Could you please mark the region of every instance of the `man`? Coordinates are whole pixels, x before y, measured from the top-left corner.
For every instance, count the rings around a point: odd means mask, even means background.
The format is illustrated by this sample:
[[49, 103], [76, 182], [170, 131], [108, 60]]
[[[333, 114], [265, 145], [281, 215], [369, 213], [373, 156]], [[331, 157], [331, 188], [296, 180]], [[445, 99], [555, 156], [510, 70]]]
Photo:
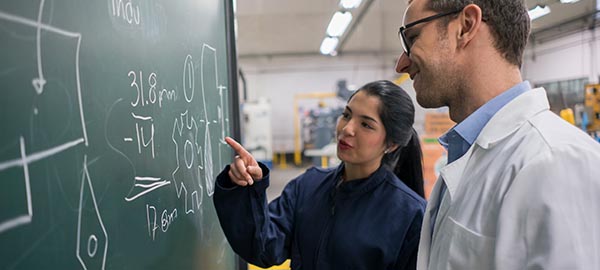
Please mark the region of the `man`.
[[448, 151], [448, 165], [444, 167], [434, 188], [426, 211], [422, 228], [418, 262], [418, 269], [600, 269], [600, 145], [583, 132], [564, 121], [550, 111], [544, 88], [532, 89], [528, 82], [522, 80], [520, 73], [523, 52], [529, 35], [530, 21], [524, 4], [519, 0], [413, 0], [409, 4], [399, 33], [405, 50], [398, 61], [396, 70], [401, 73], [408, 73], [413, 80], [418, 103], [427, 108], [449, 106], [450, 118], [458, 124], [439, 139]]

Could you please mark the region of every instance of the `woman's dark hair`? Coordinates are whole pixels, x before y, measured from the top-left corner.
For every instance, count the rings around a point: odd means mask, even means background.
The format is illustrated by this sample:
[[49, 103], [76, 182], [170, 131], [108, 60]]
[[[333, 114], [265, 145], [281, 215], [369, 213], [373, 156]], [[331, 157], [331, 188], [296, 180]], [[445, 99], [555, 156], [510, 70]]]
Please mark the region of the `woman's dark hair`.
[[386, 80], [380, 80], [366, 84], [353, 93], [349, 100], [358, 92], [363, 92], [370, 96], [378, 97], [381, 103], [379, 110], [379, 115], [385, 128], [386, 134], [386, 144], [396, 144], [400, 146], [394, 151], [383, 155], [382, 164], [393, 171], [398, 177], [402, 181], [410, 188], [424, 198], [422, 162], [422, 153], [418, 133], [413, 129], [415, 109], [411, 98], [402, 88], [391, 82]]

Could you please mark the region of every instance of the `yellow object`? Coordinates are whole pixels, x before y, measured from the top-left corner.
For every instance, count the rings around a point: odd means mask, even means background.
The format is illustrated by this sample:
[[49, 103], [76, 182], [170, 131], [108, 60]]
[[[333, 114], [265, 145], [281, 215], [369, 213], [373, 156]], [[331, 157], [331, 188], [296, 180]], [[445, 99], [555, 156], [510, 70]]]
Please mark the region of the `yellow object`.
[[273, 266], [269, 268], [261, 268], [257, 266], [250, 264], [248, 264], [248, 269], [251, 270], [260, 270], [264, 269], [275, 270], [290, 270], [290, 260], [288, 259], [282, 264], [277, 266]]
[[589, 84], [585, 86], [585, 106], [586, 112], [588, 116], [589, 123], [587, 127], [587, 131], [590, 132], [600, 131], [600, 84]]
[[575, 123], [574, 114], [572, 109], [571, 108], [567, 108], [560, 111], [560, 117], [570, 123], [574, 125]]
[[327, 168], [328, 166], [328, 157], [326, 156], [322, 156], [321, 159], [321, 167], [323, 168]]
[[395, 84], [399, 85], [403, 83], [405, 81], [410, 78], [409, 74], [407, 73], [403, 73], [402, 75], [393, 81]]
[[282, 153], [284, 152], [280, 153], [279, 163], [279, 167], [282, 169], [286, 169], [287, 167], [286, 157], [286, 153]]

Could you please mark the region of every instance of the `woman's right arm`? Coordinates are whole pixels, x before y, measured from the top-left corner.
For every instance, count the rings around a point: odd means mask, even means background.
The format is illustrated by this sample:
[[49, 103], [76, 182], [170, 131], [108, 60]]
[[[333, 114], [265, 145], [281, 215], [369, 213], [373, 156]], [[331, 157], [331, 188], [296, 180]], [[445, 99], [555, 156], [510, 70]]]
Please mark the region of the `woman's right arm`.
[[[290, 249], [293, 236], [294, 213], [296, 197], [296, 189], [297, 181], [291, 181], [285, 188], [281, 195], [267, 205], [266, 189], [269, 185], [269, 170], [264, 164], [256, 163], [256, 167], [260, 168], [260, 172], [249, 173], [254, 177], [252, 182], [242, 180], [246, 177], [239, 172], [241, 167], [235, 162], [228, 166], [217, 176], [215, 191], [213, 198], [216, 211], [222, 228], [230, 244], [235, 252], [247, 261], [261, 267], [267, 267], [280, 264], [290, 257]], [[242, 158], [235, 158], [248, 160], [248, 156], [238, 151], [241, 146], [230, 143]], [[263, 179], [258, 179], [255, 175], [261, 175]]]

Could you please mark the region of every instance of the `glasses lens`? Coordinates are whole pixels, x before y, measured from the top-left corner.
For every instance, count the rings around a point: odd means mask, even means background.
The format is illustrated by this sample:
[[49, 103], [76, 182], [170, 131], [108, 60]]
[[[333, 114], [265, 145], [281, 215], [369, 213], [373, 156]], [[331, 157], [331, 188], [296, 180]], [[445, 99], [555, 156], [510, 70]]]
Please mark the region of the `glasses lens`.
[[410, 47], [404, 34], [405, 28], [403, 27], [402, 26], [399, 30], [399, 31], [398, 35], [401, 41], [404, 52], [408, 55], [409, 55], [409, 51]]

